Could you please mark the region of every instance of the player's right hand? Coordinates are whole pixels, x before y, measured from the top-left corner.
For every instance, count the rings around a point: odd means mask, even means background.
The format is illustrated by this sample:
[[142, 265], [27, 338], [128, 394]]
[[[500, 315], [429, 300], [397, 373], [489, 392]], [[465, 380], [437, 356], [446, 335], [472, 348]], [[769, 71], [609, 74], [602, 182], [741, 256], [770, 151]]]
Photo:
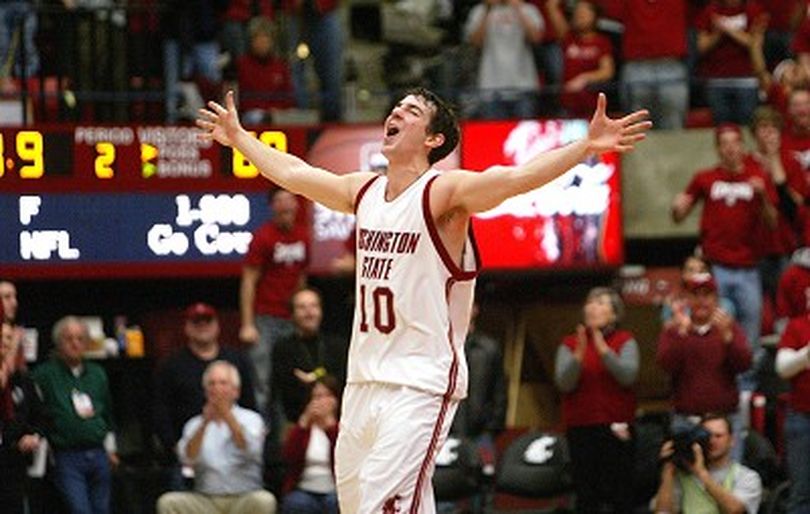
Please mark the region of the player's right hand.
[[240, 329], [239, 333], [239, 337], [240, 341], [246, 344], [253, 345], [257, 344], [259, 341], [259, 331], [255, 325], [243, 325]]

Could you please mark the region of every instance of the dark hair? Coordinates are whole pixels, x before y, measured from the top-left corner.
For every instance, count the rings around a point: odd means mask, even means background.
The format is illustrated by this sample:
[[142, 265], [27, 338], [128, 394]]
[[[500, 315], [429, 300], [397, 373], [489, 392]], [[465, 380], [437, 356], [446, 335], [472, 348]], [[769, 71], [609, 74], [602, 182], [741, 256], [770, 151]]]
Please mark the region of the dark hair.
[[625, 310], [624, 304], [622, 299], [618, 292], [614, 289], [609, 287], [593, 287], [588, 293], [585, 301], [586, 303], [595, 298], [603, 296], [607, 296], [610, 302], [615, 318], [615, 323], [618, 324], [623, 319]]
[[316, 288], [311, 286], [306, 285], [297, 288], [290, 296], [288, 302], [288, 306], [291, 313], [294, 308], [294, 300], [300, 293], [305, 292], [310, 292], [314, 293], [317, 297], [322, 308], [323, 306], [323, 296], [320, 291]]
[[458, 143], [460, 138], [460, 129], [456, 115], [452, 107], [434, 92], [422, 87], [415, 87], [405, 91], [401, 98], [411, 95], [421, 98], [434, 107], [434, 112], [428, 126], [429, 135], [441, 134], [445, 137], [442, 145], [431, 150], [428, 155], [428, 161], [431, 165], [439, 161], [448, 155], [454, 150]]
[[273, 39], [275, 34], [275, 27], [272, 20], [264, 16], [257, 16], [249, 20], [247, 27], [247, 32], [250, 39], [252, 39], [259, 35], [266, 35]]
[[267, 200], [268, 204], [272, 204], [273, 201], [278, 194], [283, 192], [287, 192], [291, 194], [295, 195], [286, 189], [279, 186], [275, 186], [268, 190], [267, 196]]
[[728, 416], [723, 414], [719, 413], [710, 412], [705, 414], [701, 417], [700, 424], [702, 425], [709, 421], [720, 420], [724, 422], [726, 426], [729, 435], [733, 435], [733, 431], [732, 424]]
[[757, 108], [753, 113], [750, 124], [750, 128], [753, 132], [761, 125], [771, 125], [780, 130], [783, 128], [783, 119], [781, 114], [775, 108], [764, 105]]
[[602, 16], [602, 10], [601, 6], [594, 0], [578, 0], [577, 4], [587, 4], [591, 9], [593, 13], [596, 20]]
[[698, 252], [687, 255], [682, 262], [680, 269], [683, 271], [687, 263], [691, 260], [695, 260], [700, 261], [709, 271], [711, 268], [709, 262], [701, 255]]

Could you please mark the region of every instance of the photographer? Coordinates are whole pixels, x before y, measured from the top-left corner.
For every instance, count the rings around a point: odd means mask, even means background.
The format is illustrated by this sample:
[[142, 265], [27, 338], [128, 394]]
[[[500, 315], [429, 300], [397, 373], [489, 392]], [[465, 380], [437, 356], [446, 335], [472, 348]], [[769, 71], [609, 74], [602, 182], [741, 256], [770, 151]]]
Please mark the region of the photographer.
[[661, 482], [656, 496], [653, 500], [653, 511], [657, 514], [680, 512], [687, 514], [716, 512], [721, 513], [741, 513], [756, 514], [762, 498], [762, 486], [759, 474], [730, 458], [733, 439], [729, 419], [720, 415], [706, 415], [700, 424], [708, 433], [709, 440], [704, 449], [697, 441], [691, 444], [692, 457], [676, 452], [676, 446], [672, 440], [665, 441], [659, 456], [664, 463], [661, 473]]

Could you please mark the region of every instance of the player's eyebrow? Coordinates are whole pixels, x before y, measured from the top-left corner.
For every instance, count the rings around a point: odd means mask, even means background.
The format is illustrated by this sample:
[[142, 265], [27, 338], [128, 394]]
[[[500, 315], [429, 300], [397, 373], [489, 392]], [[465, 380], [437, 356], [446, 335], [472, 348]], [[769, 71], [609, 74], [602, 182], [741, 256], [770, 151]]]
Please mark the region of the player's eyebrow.
[[410, 102], [406, 102], [404, 99], [397, 103], [397, 107], [402, 108], [408, 110], [417, 115], [423, 115], [424, 111], [418, 104]]

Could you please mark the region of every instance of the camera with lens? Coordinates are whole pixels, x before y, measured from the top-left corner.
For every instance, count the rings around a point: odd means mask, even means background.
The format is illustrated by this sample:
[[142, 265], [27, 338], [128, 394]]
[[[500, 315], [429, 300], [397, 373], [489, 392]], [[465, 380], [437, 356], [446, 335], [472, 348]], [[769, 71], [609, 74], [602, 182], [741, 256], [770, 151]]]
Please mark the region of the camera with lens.
[[709, 431], [701, 425], [690, 425], [677, 426], [673, 428], [671, 438], [673, 442], [674, 452], [671, 457], [672, 462], [680, 469], [687, 472], [696, 459], [692, 448], [695, 443], [698, 444], [702, 453], [705, 458], [708, 453], [711, 435]]

